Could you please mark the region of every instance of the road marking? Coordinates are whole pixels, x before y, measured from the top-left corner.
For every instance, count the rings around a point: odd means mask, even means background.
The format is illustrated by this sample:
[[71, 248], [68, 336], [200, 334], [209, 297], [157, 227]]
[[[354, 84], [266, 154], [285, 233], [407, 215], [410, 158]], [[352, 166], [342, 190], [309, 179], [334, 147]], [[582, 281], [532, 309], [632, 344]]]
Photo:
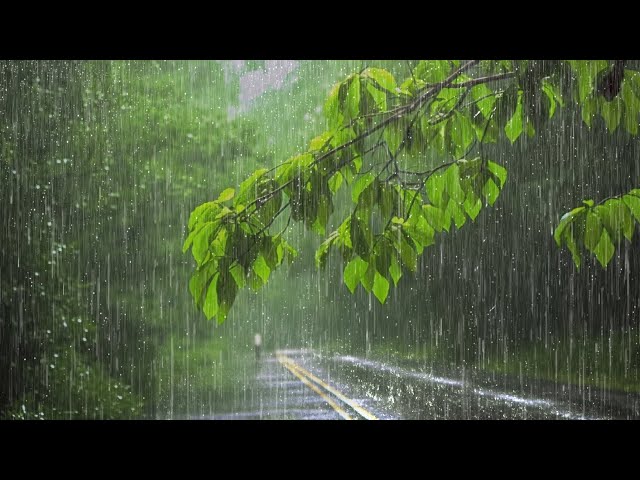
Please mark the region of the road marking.
[[308, 380], [293, 367], [286, 362], [279, 359], [281, 364], [286, 368], [304, 384], [314, 391], [322, 398], [339, 414], [346, 420], [352, 420], [352, 417], [346, 412], [334, 401], [323, 392], [315, 385]]
[[316, 387], [307, 380], [310, 380], [346, 404], [364, 418], [370, 420], [379, 420], [376, 416], [364, 408], [355, 401], [347, 397], [333, 387], [323, 381], [301, 366], [297, 364], [290, 358], [277, 352], [276, 357], [280, 363], [293, 373], [304, 383], [311, 388], [329, 403], [335, 409], [333, 401], [329, 402], [330, 399]]

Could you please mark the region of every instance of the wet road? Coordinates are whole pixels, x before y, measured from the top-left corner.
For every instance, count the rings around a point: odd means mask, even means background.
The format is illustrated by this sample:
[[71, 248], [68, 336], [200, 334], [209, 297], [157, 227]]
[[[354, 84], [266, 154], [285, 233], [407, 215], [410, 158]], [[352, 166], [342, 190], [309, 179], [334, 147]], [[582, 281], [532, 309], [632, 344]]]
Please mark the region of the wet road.
[[415, 365], [395, 365], [376, 360], [344, 355], [323, 355], [310, 350], [282, 350], [266, 356], [257, 365], [251, 399], [234, 413], [214, 415], [213, 419], [312, 419], [335, 420], [418, 419], [589, 419], [640, 418], [640, 396], [636, 394], [619, 393], [542, 381], [530, 381], [482, 372], [438, 372]]

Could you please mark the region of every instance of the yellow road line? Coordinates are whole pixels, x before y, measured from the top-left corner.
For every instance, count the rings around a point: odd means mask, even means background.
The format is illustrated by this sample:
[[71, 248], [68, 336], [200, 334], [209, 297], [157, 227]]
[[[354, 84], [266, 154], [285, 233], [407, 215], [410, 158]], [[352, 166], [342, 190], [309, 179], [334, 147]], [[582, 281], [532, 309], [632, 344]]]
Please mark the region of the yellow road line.
[[[363, 417], [369, 420], [377, 420], [378, 418], [373, 414], [364, 408], [355, 401], [347, 397], [340, 392], [317, 377], [310, 372], [299, 365], [285, 355], [277, 354], [276, 356], [278, 360], [294, 374], [298, 373], [297, 377], [301, 379], [305, 377], [311, 380], [324, 389], [349, 406]], [[320, 395], [326, 399], [325, 394]], [[318, 393], [319, 393], [317, 389], [312, 389]], [[305, 381], [304, 383], [308, 385]]]
[[278, 358], [284, 367], [286, 368], [294, 375], [303, 383], [315, 392], [322, 398], [339, 414], [346, 420], [352, 420], [352, 417], [346, 412], [334, 401], [329, 397], [322, 392], [318, 387], [305, 378], [291, 366], [286, 363]]

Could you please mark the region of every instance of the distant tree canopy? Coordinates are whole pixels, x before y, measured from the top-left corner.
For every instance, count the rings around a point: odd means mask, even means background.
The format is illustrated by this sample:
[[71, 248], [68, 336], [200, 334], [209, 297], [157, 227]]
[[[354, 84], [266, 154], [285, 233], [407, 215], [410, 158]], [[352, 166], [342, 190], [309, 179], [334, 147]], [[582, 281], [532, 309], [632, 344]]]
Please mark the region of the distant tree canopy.
[[[293, 220], [326, 238], [316, 252], [316, 265], [322, 268], [331, 250], [338, 250], [344, 263], [343, 281], [353, 294], [359, 283], [384, 304], [392, 281], [396, 286], [404, 271], [416, 272], [418, 256], [433, 243], [436, 234], [462, 228], [469, 218], [473, 222], [484, 206], [495, 204], [507, 180], [507, 170], [484, 155], [483, 145], [507, 140], [514, 145], [522, 135], [533, 137], [561, 108], [577, 109], [588, 128], [597, 117], [602, 119], [609, 133], [622, 128], [635, 137], [638, 133], [640, 105], [640, 73], [622, 61], [421, 61], [409, 69], [408, 77], [400, 83], [388, 70], [371, 67], [350, 75], [332, 88], [324, 106], [328, 129], [310, 141], [309, 149], [273, 168], [257, 170], [237, 187], [224, 190], [217, 199], [200, 205], [191, 213], [184, 253], [190, 248], [197, 267], [188, 286], [196, 303], [208, 317], [223, 323], [240, 289], [247, 285], [256, 290], [267, 282], [272, 271], [298, 254], [283, 236]], [[568, 248], [578, 269], [585, 250], [606, 268], [623, 237], [630, 242], [640, 217], [640, 188], [598, 201], [590, 199], [561, 217], [553, 235], [558, 246]], [[351, 207], [337, 209], [333, 207], [346, 189], [350, 189]], [[326, 232], [333, 211], [341, 216], [334, 231]]]

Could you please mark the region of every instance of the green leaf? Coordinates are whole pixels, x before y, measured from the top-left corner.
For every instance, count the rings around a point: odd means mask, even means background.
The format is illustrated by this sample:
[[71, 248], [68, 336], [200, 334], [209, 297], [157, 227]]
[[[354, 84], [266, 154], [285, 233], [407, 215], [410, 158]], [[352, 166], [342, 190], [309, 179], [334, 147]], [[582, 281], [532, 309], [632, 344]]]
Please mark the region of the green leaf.
[[261, 280], [266, 284], [269, 278], [271, 270], [268, 265], [262, 254], [257, 256], [257, 257], [252, 266], [252, 269]]
[[339, 93], [342, 86], [342, 82], [335, 84], [330, 92], [328, 97], [324, 105], [324, 114], [328, 121], [329, 128], [339, 125], [341, 122], [341, 116], [339, 108], [340, 107], [339, 100]]
[[562, 243], [563, 234], [568, 226], [576, 217], [576, 216], [585, 211], [585, 207], [578, 207], [569, 212], [565, 213], [561, 218], [561, 220], [556, 229], [554, 233], [554, 238], [558, 246], [560, 247]]
[[352, 190], [352, 201], [357, 204], [361, 194], [375, 179], [377, 177], [371, 172], [363, 175], [358, 176], [357, 180], [353, 183]]
[[217, 266], [213, 262], [209, 262], [194, 273], [191, 278], [189, 284], [189, 289], [193, 299], [199, 308], [202, 304], [202, 296], [205, 290], [207, 284], [216, 271]]
[[372, 68], [370, 67], [362, 72], [361, 76], [371, 78], [381, 87], [392, 93], [396, 93], [396, 82], [392, 74], [386, 70], [379, 68]]
[[609, 262], [613, 256], [615, 251], [615, 247], [611, 241], [606, 229], [603, 229], [600, 239], [599, 243], [593, 251], [602, 267], [606, 267]]
[[414, 226], [406, 226], [403, 228], [416, 244], [420, 252], [423, 248], [434, 244], [434, 230], [424, 218], [425, 217], [420, 216]]
[[239, 289], [245, 288], [246, 281], [244, 269], [240, 264], [236, 264], [230, 268], [230, 272], [237, 285]]
[[207, 202], [195, 208], [190, 215], [188, 226], [189, 230], [192, 230], [199, 223], [212, 219], [216, 215], [220, 208], [220, 206], [215, 202]]
[[631, 213], [638, 223], [640, 220], [640, 198], [634, 195], [626, 195], [622, 196], [624, 204], [630, 209]]
[[368, 262], [357, 256], [348, 263], [344, 270], [344, 282], [352, 294], [354, 293], [355, 289], [368, 269]]
[[361, 283], [367, 292], [371, 292], [375, 280], [375, 276], [377, 273], [374, 262], [370, 262], [367, 269], [365, 273], [361, 279]]
[[445, 184], [445, 188], [448, 194], [449, 198], [453, 199], [456, 203], [460, 204], [464, 202], [465, 197], [465, 193], [462, 189], [460, 183], [460, 178], [459, 169], [458, 165], [455, 164], [448, 168], [443, 176]]
[[443, 215], [443, 211], [431, 205], [424, 205], [422, 208], [423, 214], [426, 219], [431, 226], [438, 232], [442, 232], [445, 224], [445, 220]]
[[383, 135], [386, 142], [391, 152], [395, 153], [398, 151], [401, 144], [404, 138], [406, 131], [401, 125], [393, 124], [386, 128]]
[[622, 108], [620, 104], [620, 98], [616, 97], [613, 101], [609, 102], [601, 98], [601, 114], [604, 119], [608, 132], [612, 132], [616, 130], [620, 122], [622, 114]]
[[330, 190], [332, 194], [334, 194], [338, 191], [341, 186], [343, 182], [343, 178], [341, 173], [340, 172], [336, 172], [336, 173], [332, 175], [330, 179], [328, 181], [328, 185]]
[[597, 248], [603, 229], [602, 224], [598, 216], [592, 211], [588, 211], [586, 215], [586, 227], [584, 240], [584, 244], [587, 249], [592, 252]]
[[218, 303], [217, 288], [217, 282], [219, 277], [219, 273], [216, 273], [208, 288], [207, 293], [203, 307], [203, 311], [208, 321], [217, 314], [219, 307]]
[[399, 239], [393, 239], [396, 243], [396, 248], [400, 256], [400, 258], [407, 269], [412, 272], [415, 272], [417, 267], [417, 255], [415, 250], [411, 246], [405, 239], [404, 236], [400, 236]]
[[483, 188], [482, 192], [486, 199], [489, 204], [493, 206], [499, 195], [500, 191], [493, 179], [488, 179]]
[[446, 218], [453, 218], [456, 228], [459, 229], [463, 226], [466, 221], [466, 217], [464, 215], [463, 211], [457, 203], [450, 201], [447, 206], [445, 213]]
[[329, 145], [330, 145], [330, 142], [334, 135], [334, 131], [327, 131], [316, 137], [311, 140], [309, 148], [310, 151], [321, 151]]
[[219, 324], [223, 323], [234, 302], [237, 292], [237, 287], [236, 283], [228, 272], [222, 272], [218, 278], [217, 287], [218, 306], [217, 319], [217, 323]]
[[463, 205], [465, 211], [469, 217], [473, 220], [477, 217], [482, 207], [482, 203], [480, 199], [474, 193], [470, 191], [467, 195], [465, 201]]
[[580, 253], [573, 235], [573, 225], [569, 224], [568, 227], [563, 230], [562, 237], [571, 253], [573, 262], [579, 270], [581, 264], [581, 260]]
[[373, 288], [372, 289], [374, 294], [380, 303], [384, 304], [389, 292], [389, 284], [388, 280], [377, 272], [376, 271], [374, 278]]
[[343, 123], [345, 126], [360, 115], [360, 81], [359, 77], [354, 77], [350, 83], [348, 91], [347, 99], [346, 104], [346, 108], [344, 112], [345, 117]]
[[471, 122], [466, 115], [456, 112], [455, 116], [452, 122], [451, 131], [451, 139], [455, 146], [456, 156], [460, 156], [464, 154], [475, 139], [475, 131]]
[[631, 241], [632, 239], [635, 227], [635, 224], [632, 217], [630, 209], [625, 205], [624, 211], [623, 226], [623, 234], [627, 240]]
[[356, 253], [361, 256], [368, 256], [371, 240], [371, 235], [368, 227], [354, 216], [352, 217], [350, 232], [350, 237], [353, 248]]
[[499, 179], [500, 185], [501, 190], [504, 186], [506, 181], [507, 175], [507, 170], [502, 166], [491, 161], [487, 161], [487, 166], [488, 170], [492, 173]]
[[256, 184], [260, 178], [266, 174], [268, 170], [264, 168], [257, 170], [246, 179], [240, 184], [238, 196], [235, 198], [234, 205], [241, 204], [245, 203], [254, 199], [257, 197], [256, 190]]
[[591, 127], [591, 122], [597, 111], [597, 101], [594, 97], [590, 97], [582, 103], [581, 116], [583, 120], [588, 127]]
[[447, 60], [421, 60], [414, 69], [414, 77], [427, 83], [434, 83], [439, 82], [447, 78], [451, 70], [451, 66]]
[[510, 119], [505, 126], [505, 132], [508, 138], [512, 144], [518, 139], [521, 134], [523, 130], [523, 119], [522, 100], [522, 96], [521, 91], [518, 95], [518, 100], [516, 109], [513, 115]]
[[394, 253], [391, 257], [391, 263], [389, 268], [389, 272], [393, 280], [395, 286], [397, 286], [398, 282], [402, 275], [402, 271], [399, 263], [397, 257]]
[[632, 86], [630, 84], [629, 77], [622, 85], [622, 98], [624, 102], [624, 127], [630, 134], [634, 136], [638, 134], [638, 116], [640, 112], [640, 101], [633, 90]]
[[438, 208], [445, 208], [449, 197], [445, 195], [446, 183], [446, 179], [444, 175], [433, 175], [426, 181], [426, 189], [429, 199], [434, 206]]
[[474, 99], [478, 108], [482, 114], [485, 119], [489, 119], [493, 110], [496, 100], [495, 93], [487, 87], [487, 85], [483, 83], [475, 86], [471, 89], [471, 93]]
[[207, 253], [210, 242], [210, 238], [211, 234], [215, 231], [217, 224], [212, 222], [205, 225], [194, 238], [192, 248], [192, 254], [199, 267], [202, 263]]
[[232, 188], [227, 188], [221, 192], [217, 200], [215, 201], [218, 203], [222, 203], [230, 200], [233, 199], [233, 198], [235, 194], [235, 190]]
[[594, 205], [594, 201], [590, 199], [586, 199], [588, 200], [583, 200], [583, 204], [584, 204], [589, 207], [593, 207]]

